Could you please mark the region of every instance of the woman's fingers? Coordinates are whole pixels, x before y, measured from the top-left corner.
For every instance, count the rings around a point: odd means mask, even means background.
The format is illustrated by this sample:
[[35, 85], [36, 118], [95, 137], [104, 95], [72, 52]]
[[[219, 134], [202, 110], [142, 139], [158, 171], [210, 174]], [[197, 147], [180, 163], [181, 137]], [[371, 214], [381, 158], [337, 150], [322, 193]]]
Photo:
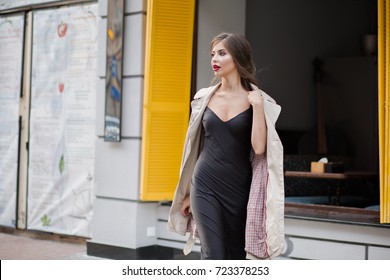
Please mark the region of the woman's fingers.
[[181, 209], [181, 213], [185, 216], [186, 216], [190, 215], [191, 211], [190, 206], [190, 200], [188, 195], [183, 201], [183, 204]]
[[251, 105], [253, 105], [257, 104], [262, 103], [263, 99], [263, 97], [260, 92], [261, 91], [254, 90], [256, 91], [250, 91], [248, 95], [248, 100]]

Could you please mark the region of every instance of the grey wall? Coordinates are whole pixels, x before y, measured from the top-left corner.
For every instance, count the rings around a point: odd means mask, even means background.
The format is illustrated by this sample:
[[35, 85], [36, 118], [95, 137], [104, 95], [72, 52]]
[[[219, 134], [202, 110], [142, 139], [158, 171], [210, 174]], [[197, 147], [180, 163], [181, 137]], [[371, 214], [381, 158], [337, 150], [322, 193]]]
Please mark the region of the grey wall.
[[255, 62], [259, 71], [258, 76], [262, 89], [275, 98], [282, 107], [282, 112], [276, 128], [292, 130], [306, 130], [315, 125], [315, 88], [312, 62], [317, 57], [348, 57], [360, 55], [360, 36], [370, 31], [370, 14], [376, 14], [375, 6], [372, 13], [369, 6], [370, 0], [299, 0], [293, 1], [271, 0], [247, 0], [246, 15], [246, 36], [253, 46]]

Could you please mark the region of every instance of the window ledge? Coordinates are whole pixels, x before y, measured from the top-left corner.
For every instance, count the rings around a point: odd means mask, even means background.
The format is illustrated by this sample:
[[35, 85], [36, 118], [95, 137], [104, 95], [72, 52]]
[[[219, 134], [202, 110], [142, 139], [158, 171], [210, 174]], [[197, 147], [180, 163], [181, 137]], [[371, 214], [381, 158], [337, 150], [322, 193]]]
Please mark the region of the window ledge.
[[368, 226], [383, 227], [389, 227], [390, 229], [390, 224], [381, 224], [379, 211], [375, 211], [366, 209], [358, 208], [337, 206], [319, 205], [307, 204], [289, 203], [285, 203], [285, 218], [298, 219], [311, 220], [327, 222], [348, 224]]

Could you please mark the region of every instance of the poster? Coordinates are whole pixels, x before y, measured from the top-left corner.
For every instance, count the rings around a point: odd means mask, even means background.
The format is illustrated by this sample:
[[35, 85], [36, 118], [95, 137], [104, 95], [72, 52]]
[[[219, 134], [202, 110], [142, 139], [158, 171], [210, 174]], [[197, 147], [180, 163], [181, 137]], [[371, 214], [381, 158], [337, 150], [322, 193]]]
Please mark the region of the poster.
[[24, 15], [4, 16], [0, 16], [0, 225], [14, 227], [16, 226], [16, 211], [17, 189], [18, 163], [19, 125], [19, 101], [21, 93], [24, 29]]
[[29, 165], [28, 178], [28, 215], [27, 228], [32, 229], [70, 235], [90, 237], [90, 223], [92, 215], [95, 143], [96, 138], [95, 127], [96, 90], [97, 78], [96, 71], [97, 63], [97, 4], [49, 10], [36, 11], [33, 15], [33, 28], [32, 75], [30, 121]]
[[122, 96], [122, 76], [123, 54], [123, 30], [124, 8], [124, 0], [113, 0], [108, 2], [107, 30], [106, 77], [106, 87], [105, 110], [105, 126], [104, 141], [121, 141], [121, 118]]

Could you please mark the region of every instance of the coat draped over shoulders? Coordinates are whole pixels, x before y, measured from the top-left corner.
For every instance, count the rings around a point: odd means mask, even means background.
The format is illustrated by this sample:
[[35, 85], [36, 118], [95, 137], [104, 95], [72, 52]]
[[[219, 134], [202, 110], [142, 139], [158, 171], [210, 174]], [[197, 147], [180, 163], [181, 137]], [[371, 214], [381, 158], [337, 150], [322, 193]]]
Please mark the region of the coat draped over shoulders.
[[[275, 128], [275, 124], [279, 116], [281, 108], [270, 96], [259, 90], [264, 99], [264, 111], [267, 128], [267, 145], [265, 155], [256, 155], [252, 149], [251, 153], [252, 179], [247, 209], [247, 215], [245, 239], [246, 245], [247, 259], [267, 259], [272, 258], [282, 253], [284, 244], [284, 188], [283, 165], [283, 147]], [[185, 254], [189, 253], [197, 238], [196, 225], [192, 217], [185, 217], [180, 213], [184, 198], [190, 193], [190, 182], [199, 152], [201, 140], [201, 119], [212, 95], [221, 84], [198, 90], [191, 104], [191, 115], [185, 141], [180, 171], [180, 177], [171, 206], [168, 219], [168, 230], [184, 235], [189, 231], [189, 239], [184, 249]], [[252, 88], [258, 90], [253, 84]]]

